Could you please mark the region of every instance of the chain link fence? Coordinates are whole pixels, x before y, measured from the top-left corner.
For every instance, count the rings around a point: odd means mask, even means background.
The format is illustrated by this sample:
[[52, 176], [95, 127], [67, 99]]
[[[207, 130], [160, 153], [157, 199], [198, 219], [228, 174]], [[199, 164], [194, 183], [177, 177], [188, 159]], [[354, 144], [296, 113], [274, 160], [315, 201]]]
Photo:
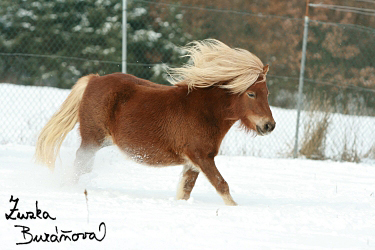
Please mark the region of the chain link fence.
[[[0, 4], [0, 84], [0, 144], [12, 143], [34, 145], [39, 131], [67, 96], [71, 87], [79, 77], [91, 73], [107, 74], [121, 71], [122, 31], [122, 2], [111, 0], [62, 1], [18, 1], [2, 0]], [[298, 95], [298, 85], [302, 55], [303, 19], [271, 15], [260, 15], [247, 12], [222, 9], [205, 8], [197, 6], [137, 0], [127, 2], [127, 73], [162, 84], [168, 84], [164, 65], [178, 66], [185, 62], [180, 47], [193, 40], [215, 38], [231, 46], [247, 49], [257, 55], [270, 69], [267, 80], [270, 93], [269, 100], [277, 125], [274, 133], [265, 137], [252, 137], [235, 126], [224, 140], [220, 153], [227, 155], [249, 155], [265, 157], [287, 157], [292, 156], [296, 130], [296, 110]], [[331, 159], [357, 161], [375, 157], [375, 67], [374, 63], [375, 53], [373, 46], [375, 30], [358, 26], [310, 21], [307, 48], [302, 110], [299, 134], [298, 156], [316, 159]], [[75, 129], [68, 137], [64, 145], [79, 145], [78, 133]]]

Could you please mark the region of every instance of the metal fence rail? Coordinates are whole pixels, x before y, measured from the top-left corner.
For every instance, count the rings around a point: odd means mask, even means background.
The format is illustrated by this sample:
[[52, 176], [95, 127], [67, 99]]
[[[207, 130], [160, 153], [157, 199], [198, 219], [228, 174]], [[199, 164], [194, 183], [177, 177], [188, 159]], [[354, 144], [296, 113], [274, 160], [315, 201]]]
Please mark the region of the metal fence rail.
[[[193, 40], [216, 38], [233, 47], [245, 48], [257, 55], [265, 63], [270, 64], [270, 71], [267, 79], [270, 92], [269, 100], [277, 122], [277, 128], [269, 137], [253, 138], [234, 128], [224, 140], [221, 153], [229, 155], [251, 155], [268, 157], [283, 156], [292, 156], [296, 133], [298, 86], [301, 66], [304, 19], [270, 15], [260, 15], [243, 11], [226, 10], [140, 0], [127, 0], [126, 12], [120, 2], [112, 0], [105, 1], [93, 0], [76, 2], [64, 1], [54, 2], [43, 0], [37, 2], [23, 1], [18, 3], [8, 0], [3, 0], [0, 6], [0, 82], [19, 85], [0, 84], [0, 144], [15, 143], [34, 145], [38, 132], [67, 95], [68, 90], [55, 90], [54, 88], [69, 89], [80, 76], [91, 73], [105, 74], [122, 71], [123, 28], [126, 28], [126, 71], [139, 77], [163, 84], [167, 83], [164, 65], [180, 65], [185, 62], [180, 47]], [[373, 45], [375, 30], [359, 26], [320, 22], [309, 20], [306, 44], [306, 61], [301, 94], [301, 119], [299, 125], [297, 155], [317, 159], [359, 160], [375, 157], [375, 68], [374, 64], [375, 52]], [[123, 13], [126, 13], [126, 27], [122, 26]], [[23, 85], [54, 87], [50, 88], [27, 87]], [[77, 143], [73, 137], [65, 145]]]

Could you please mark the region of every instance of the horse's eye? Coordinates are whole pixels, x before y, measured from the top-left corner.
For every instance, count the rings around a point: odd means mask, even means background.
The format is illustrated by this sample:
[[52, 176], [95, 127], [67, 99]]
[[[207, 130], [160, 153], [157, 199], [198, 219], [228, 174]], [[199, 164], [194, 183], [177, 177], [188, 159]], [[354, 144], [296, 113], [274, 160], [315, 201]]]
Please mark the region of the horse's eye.
[[250, 98], [255, 98], [256, 96], [254, 92], [249, 92], [251, 93], [247, 93]]

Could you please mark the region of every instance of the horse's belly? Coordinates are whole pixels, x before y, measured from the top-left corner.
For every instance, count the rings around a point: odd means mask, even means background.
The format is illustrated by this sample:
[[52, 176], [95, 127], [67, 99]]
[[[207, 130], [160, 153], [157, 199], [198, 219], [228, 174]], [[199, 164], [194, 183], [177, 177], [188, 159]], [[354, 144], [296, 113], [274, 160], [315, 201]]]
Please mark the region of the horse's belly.
[[152, 166], [162, 166], [179, 165], [184, 163], [184, 159], [180, 155], [176, 153], [159, 150], [157, 151], [152, 151], [129, 149], [123, 149], [123, 151], [127, 157], [136, 162], [142, 164], [144, 164]]

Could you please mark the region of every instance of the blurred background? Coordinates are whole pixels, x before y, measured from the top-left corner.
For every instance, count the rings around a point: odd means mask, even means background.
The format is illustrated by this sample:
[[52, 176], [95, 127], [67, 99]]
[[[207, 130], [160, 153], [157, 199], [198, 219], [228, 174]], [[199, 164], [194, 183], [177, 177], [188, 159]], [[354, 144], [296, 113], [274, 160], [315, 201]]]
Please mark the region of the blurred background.
[[[344, 161], [374, 161], [375, 152], [375, 0], [334, 0], [312, 1], [290, 0], [286, 1], [268, 0], [178, 0], [149, 1], [145, 0], [126, 0], [125, 9], [122, 0], [36, 0], [0, 0], [0, 144], [19, 144], [34, 145], [39, 131], [65, 98], [69, 90], [79, 77], [91, 73], [108, 74], [122, 71], [122, 17], [126, 14], [126, 72], [162, 84], [168, 84], [164, 66], [178, 66], [187, 62], [180, 47], [194, 40], [214, 38], [222, 41], [230, 46], [247, 49], [258, 56], [264, 63], [271, 65], [267, 80], [270, 92], [269, 101], [277, 123], [276, 129], [270, 136], [253, 138], [237, 128], [230, 131], [223, 143], [221, 154], [230, 155], [251, 155], [263, 157], [305, 157], [311, 159], [330, 159]], [[300, 78], [303, 83], [298, 131], [296, 126]], [[306, 53], [302, 52], [305, 25], [307, 30]], [[303, 79], [301, 77], [301, 60], [304, 55], [306, 60]], [[65, 145], [77, 143], [74, 138]], [[308, 13], [309, 21], [304, 19]]]

